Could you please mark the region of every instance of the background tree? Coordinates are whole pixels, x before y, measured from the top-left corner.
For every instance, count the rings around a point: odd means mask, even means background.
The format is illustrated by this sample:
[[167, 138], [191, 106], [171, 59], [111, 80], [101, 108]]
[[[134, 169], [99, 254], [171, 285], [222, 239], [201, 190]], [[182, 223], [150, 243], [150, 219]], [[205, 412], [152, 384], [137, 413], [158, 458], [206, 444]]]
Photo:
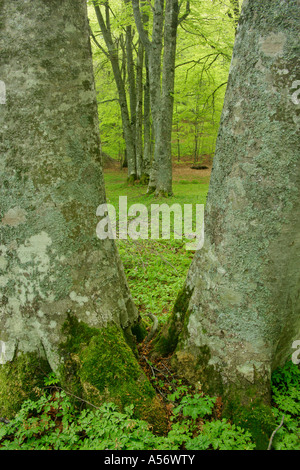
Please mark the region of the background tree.
[[[188, 16], [183, 9], [180, 17], [185, 16], [177, 28], [176, 67], [175, 81], [173, 97], [175, 105], [173, 114], [174, 120], [171, 141], [171, 151], [173, 156], [178, 154], [178, 135], [180, 135], [180, 149], [183, 161], [194, 159], [195, 147], [195, 132], [199, 134], [197, 145], [200, 159], [205, 158], [211, 159], [214, 151], [216, 137], [226, 86], [234, 37], [234, 22], [227, 12], [232, 12], [230, 4], [218, 1], [204, 0], [190, 3]], [[123, 134], [118, 105], [118, 94], [114, 80], [112, 80], [111, 67], [103, 51], [98, 46], [94, 48], [94, 64], [99, 105], [100, 128], [102, 137], [103, 150], [114, 158], [118, 158], [120, 149], [124, 148]], [[110, 0], [109, 4], [114, 14], [110, 15], [110, 24], [113, 36], [119, 45], [119, 61], [127, 97], [128, 105], [130, 101], [128, 77], [126, 61], [125, 39], [122, 48], [120, 38], [125, 36], [126, 25], [130, 24], [133, 39], [132, 52], [135, 64], [136, 88], [138, 94], [139, 67], [138, 62], [138, 36], [135, 31], [131, 4]], [[143, 73], [143, 144], [143, 163], [146, 183], [149, 173], [149, 168], [153, 153], [154, 133], [150, 131], [154, 123], [150, 112], [149, 79], [149, 58], [146, 50], [144, 50]], [[154, 27], [152, 10], [149, 2], [143, 1], [140, 5], [141, 20], [146, 34], [151, 42]], [[94, 8], [89, 8], [89, 15], [93, 33], [102, 48], [106, 48], [94, 12]], [[155, 26], [157, 45], [161, 40], [163, 31]], [[158, 71], [158, 76], [162, 69], [162, 57], [164, 41], [155, 51], [162, 47]], [[154, 91], [158, 90], [156, 84], [160, 82], [158, 78], [153, 81]], [[141, 143], [137, 139], [136, 152]]]
[[[172, 163], [171, 144], [174, 92], [176, 45], [177, 30], [179, 19], [179, 5], [178, 0], [156, 0], [151, 8], [153, 13], [152, 24], [152, 35], [151, 40], [146, 32], [142, 21], [139, 0], [132, 0], [133, 11], [137, 28], [147, 54], [149, 62], [149, 83], [150, 89], [151, 111], [153, 120], [155, 144], [153, 160], [148, 188], [148, 192], [154, 192], [158, 195], [168, 195], [172, 194]], [[187, 12], [189, 8], [189, 2], [187, 2]]]
[[136, 97], [132, 50], [132, 33], [130, 24], [125, 29], [126, 40], [125, 43], [125, 51], [124, 55], [126, 58], [129, 81], [130, 97], [129, 104], [130, 102], [131, 115], [129, 111], [125, 86], [125, 79], [122, 73], [122, 68], [119, 57], [119, 42], [121, 42], [122, 36], [117, 39], [114, 38], [111, 26], [111, 8], [108, 0], [103, 3], [105, 12], [103, 15], [98, 0], [93, 0], [93, 4], [95, 9], [96, 15], [107, 50], [105, 51], [94, 36], [94, 41], [101, 50], [106, 54], [110, 61], [112, 68], [118, 93], [118, 97], [121, 113], [124, 138], [126, 143], [126, 154], [128, 170], [128, 176], [130, 181], [136, 180], [136, 162], [135, 139], [136, 115]]
[[156, 421], [161, 408], [154, 391], [146, 379], [129, 344], [134, 348], [132, 328], [138, 326], [139, 318], [125, 279], [123, 268], [113, 240], [99, 240], [96, 235], [98, 205], [106, 201], [101, 167], [96, 94], [94, 86], [90, 41], [85, 0], [66, 0], [46, 3], [42, 0], [26, 3], [21, 0], [12, 1], [6, 0], [2, 2], [1, 43], [3, 58], [0, 75], [7, 88], [7, 99], [1, 105], [0, 125], [1, 137], [1, 291], [0, 340], [5, 343], [5, 359], [0, 367], [0, 416], [10, 416], [28, 396], [32, 395], [50, 369], [56, 372], [67, 389], [94, 404], [99, 404], [104, 400], [117, 402], [122, 406], [133, 403], [139, 415]]
[[[200, 381], [205, 390], [223, 397], [227, 414], [249, 426], [252, 418], [258, 419], [257, 429], [264, 431], [265, 419], [263, 404], [270, 405], [270, 380], [272, 371], [285, 363], [292, 351], [292, 342], [300, 336], [299, 296], [300, 278], [299, 274], [300, 186], [299, 147], [297, 120], [299, 101], [295, 98], [299, 60], [297, 53], [297, 1], [283, 2], [244, 1], [236, 39], [206, 207], [204, 247], [195, 255], [183, 289], [176, 302], [173, 315], [165, 334], [160, 337], [158, 346], [168, 352], [175, 349], [174, 361], [180, 374], [193, 382]], [[258, 412], [248, 410], [259, 403], [263, 408]]]

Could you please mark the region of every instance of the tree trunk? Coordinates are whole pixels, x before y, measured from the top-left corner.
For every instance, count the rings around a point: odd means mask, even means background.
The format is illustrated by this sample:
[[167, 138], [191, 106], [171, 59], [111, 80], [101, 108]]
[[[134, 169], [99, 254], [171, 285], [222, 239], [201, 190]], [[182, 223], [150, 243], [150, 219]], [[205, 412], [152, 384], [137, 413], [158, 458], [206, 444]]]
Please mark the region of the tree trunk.
[[171, 148], [172, 130], [174, 91], [175, 65], [176, 45], [176, 41], [179, 11], [178, 0], [166, 0], [165, 22], [164, 31], [164, 52], [163, 59], [162, 82], [160, 109], [158, 116], [156, 127], [155, 142], [155, 160], [157, 164], [156, 191], [156, 195], [161, 195], [165, 196], [172, 195], [172, 155]]
[[124, 137], [126, 148], [127, 159], [128, 177], [130, 181], [134, 181], [136, 177], [135, 139], [133, 133], [134, 126], [132, 126], [129, 113], [125, 87], [120, 68], [117, 46], [114, 43], [110, 29], [110, 13], [108, 1], [105, 2], [106, 22], [105, 22], [100, 8], [96, 0], [93, 1], [98, 22], [107, 48], [107, 52], [113, 71], [114, 77], [118, 92], [121, 115]]
[[134, 339], [130, 329], [138, 327], [138, 313], [132, 300], [114, 241], [97, 239], [96, 228], [99, 218], [95, 216], [98, 205], [106, 201], [101, 166], [96, 94], [94, 85], [86, 6], [86, 0], [66, 0], [46, 3], [42, 0], [31, 2], [5, 0], [2, 4], [1, 43], [3, 62], [0, 75], [6, 87], [6, 100], [1, 101], [0, 127], [1, 131], [1, 235], [0, 278], [1, 292], [0, 339], [5, 345], [5, 357], [0, 368], [0, 416], [12, 416], [27, 396], [32, 396], [35, 386], [40, 384], [44, 375], [51, 369], [56, 371], [65, 387], [96, 405], [104, 400], [117, 402], [122, 406], [133, 402], [138, 414], [146, 419], [157, 421], [161, 409], [153, 390], [144, 376], [128, 343]]
[[[172, 124], [173, 112], [175, 59], [176, 47], [176, 37], [178, 22], [179, 7], [178, 0], [166, 0], [166, 7], [164, 0], [155, 0], [153, 8], [153, 19], [152, 38], [150, 42], [143, 25], [139, 8], [139, 0], [132, 0], [133, 9], [136, 25], [141, 39], [144, 45], [149, 61], [149, 80], [151, 107], [155, 141], [154, 154], [148, 187], [148, 193], [155, 192], [157, 196], [167, 196], [172, 194], [172, 169], [171, 146]], [[161, 70], [161, 63], [162, 57], [163, 43], [164, 41], [163, 70]]]
[[137, 119], [137, 93], [134, 62], [133, 57], [133, 42], [132, 28], [130, 24], [126, 28], [126, 53], [127, 73], [129, 89], [130, 116], [130, 120], [132, 137], [134, 148], [135, 167], [136, 171], [136, 177], [140, 176], [139, 175], [139, 170], [138, 166], [139, 164], [136, 152], [137, 137], [136, 133], [137, 129], [136, 127]]
[[143, 132], [143, 72], [144, 52], [143, 43], [139, 40], [138, 46], [137, 61], [136, 86], [136, 129], [135, 133], [136, 139], [136, 159], [137, 177], [140, 181], [143, 171], [143, 144], [142, 140]]
[[299, 300], [300, 282], [300, 205], [299, 130], [296, 116], [299, 106], [298, 56], [297, 19], [299, 8], [296, 0], [285, 2], [245, 0], [236, 38], [229, 79], [218, 137], [205, 215], [205, 243], [203, 248], [195, 254], [183, 290], [178, 297], [168, 329], [156, 345], [167, 352], [176, 349], [174, 361], [179, 372], [193, 382], [199, 381], [210, 393], [223, 395], [228, 410], [236, 403], [248, 404], [258, 399], [262, 403], [270, 404], [270, 379], [272, 371], [286, 362], [292, 352], [292, 342], [300, 337], [300, 304]]

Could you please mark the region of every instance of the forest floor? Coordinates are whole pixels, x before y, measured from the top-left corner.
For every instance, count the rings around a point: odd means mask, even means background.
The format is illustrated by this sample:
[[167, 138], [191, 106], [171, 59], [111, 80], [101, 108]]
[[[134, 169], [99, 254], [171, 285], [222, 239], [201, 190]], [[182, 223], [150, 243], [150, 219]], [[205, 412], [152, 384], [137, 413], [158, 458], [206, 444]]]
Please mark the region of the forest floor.
[[[116, 241], [133, 297], [140, 312], [146, 314], [151, 313], [157, 316], [161, 323], [166, 321], [174, 303], [178, 292], [182, 287], [189, 267], [195, 251], [186, 250], [186, 239], [174, 239], [172, 232], [170, 239], [153, 239], [123, 240], [117, 239]], [[147, 186], [143, 186], [138, 183], [129, 187], [126, 182], [127, 176], [126, 169], [120, 170], [117, 165], [113, 168], [105, 168], [104, 174], [107, 202], [115, 207], [118, 216], [119, 196], [127, 196], [128, 209], [132, 204], [140, 203], [145, 205], [149, 211], [151, 204], [165, 204], [171, 205], [175, 203], [180, 204], [182, 208], [187, 204], [193, 204], [193, 218], [195, 218], [194, 204], [205, 204], [208, 190], [211, 167], [203, 170], [193, 170], [189, 168], [194, 164], [190, 161], [174, 162], [173, 196], [169, 198], [159, 199], [147, 194]], [[174, 227], [174, 221], [171, 217], [171, 232]]]
[[[190, 264], [194, 255], [194, 251], [186, 250], [185, 244], [187, 240], [176, 240], [171, 236], [170, 240], [159, 239], [137, 240], [116, 240], [130, 289], [135, 303], [149, 331], [151, 330], [152, 322], [148, 315], [152, 313], [158, 320], [159, 328], [168, 320], [178, 293], [182, 287]], [[179, 162], [174, 159], [173, 164], [173, 188], [174, 196], [167, 199], [160, 200], [151, 195], [147, 195], [147, 186], [143, 186], [138, 183], [133, 186], [126, 185], [127, 169], [120, 169], [119, 162], [109, 162], [104, 171], [107, 201], [114, 206], [118, 214], [118, 197], [127, 195], [128, 205], [139, 203], [145, 204], [148, 209], [151, 203], [181, 204], [182, 208], [184, 204], [205, 204], [211, 171], [211, 159], [208, 155], [201, 163], [194, 163], [190, 157], [186, 157]], [[156, 358], [151, 357], [151, 342], [144, 342], [139, 345], [140, 363], [146, 374], [163, 401], [167, 404], [167, 396], [175, 390], [179, 381], [172, 370], [170, 357]], [[192, 169], [194, 165], [206, 166], [206, 169]]]
[[[173, 159], [173, 163], [172, 167], [173, 171], [173, 182], [178, 182], [183, 180], [188, 182], [195, 181], [204, 182], [204, 180], [209, 181], [212, 167], [212, 155], [203, 155], [199, 162], [194, 162], [192, 156], [182, 157], [179, 161], [175, 156]], [[104, 159], [104, 173], [118, 173], [126, 178], [127, 173], [127, 169], [125, 168], [120, 169], [120, 163], [116, 160], [110, 159]], [[199, 169], [191, 168], [194, 166], [204, 166], [208, 168]]]

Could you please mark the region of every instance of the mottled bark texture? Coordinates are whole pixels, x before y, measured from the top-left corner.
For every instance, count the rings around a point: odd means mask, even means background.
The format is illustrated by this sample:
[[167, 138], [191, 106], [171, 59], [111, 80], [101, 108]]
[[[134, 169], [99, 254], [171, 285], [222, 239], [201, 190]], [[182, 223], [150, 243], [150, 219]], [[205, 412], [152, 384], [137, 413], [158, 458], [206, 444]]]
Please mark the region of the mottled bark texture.
[[[117, 41], [113, 38], [110, 25], [110, 7], [108, 1], [104, 2], [105, 12], [105, 21], [98, 0], [93, 0], [94, 7], [98, 22], [100, 28], [107, 48], [107, 56], [110, 60], [118, 93], [122, 124], [124, 137], [126, 148], [126, 158], [128, 170], [128, 179], [130, 182], [134, 182], [136, 178], [135, 136], [135, 118], [136, 106], [133, 102], [135, 99], [135, 90], [132, 96], [134, 86], [134, 77], [130, 73], [130, 83], [133, 84], [130, 88], [131, 92], [131, 100], [130, 100], [132, 115], [129, 114], [128, 104], [125, 86], [125, 80], [123, 77], [119, 61], [119, 57]], [[131, 43], [131, 28], [128, 26], [126, 33], [126, 51], [129, 70], [133, 71]]]
[[239, 400], [243, 403], [260, 398], [268, 404], [270, 397], [270, 378], [273, 370], [284, 363], [292, 352], [292, 341], [300, 338], [299, 292], [300, 288], [300, 206], [299, 199], [300, 179], [299, 156], [299, 75], [299, 55], [298, 28], [299, 4], [296, 0], [276, 1], [245, 0], [236, 39], [214, 161], [205, 215], [205, 243], [203, 248], [195, 254], [183, 290], [178, 297], [172, 318], [165, 335], [160, 337], [158, 345], [167, 352], [175, 348], [174, 361], [180, 373], [194, 382], [199, 380], [207, 391], [223, 395], [227, 402]]
[[165, 196], [172, 195], [172, 167], [171, 144], [174, 92], [176, 37], [178, 22], [179, 7], [178, 0], [155, 0], [153, 8], [153, 15], [152, 36], [150, 40], [144, 27], [139, 6], [139, 0], [132, 0], [133, 12], [137, 28], [140, 38], [144, 45], [148, 61], [149, 83], [151, 111], [153, 121], [154, 137], [155, 141], [154, 152], [148, 187], [148, 193], [154, 192], [158, 196]]
[[51, 369], [57, 372], [68, 389], [75, 389], [84, 398], [96, 403], [104, 399], [136, 402], [142, 416], [151, 414], [156, 402], [155, 394], [145, 378], [128, 343], [132, 338], [131, 329], [137, 327], [138, 313], [132, 300], [114, 242], [110, 240], [99, 240], [96, 235], [98, 205], [106, 201], [100, 158], [97, 107], [85, 0], [16, 1], [6, 0], [1, 2], [1, 41], [2, 61], [0, 76], [6, 87], [6, 102], [0, 104], [1, 154], [0, 241], [0, 339], [5, 345], [5, 356], [0, 367], [0, 415], [11, 415], [40, 382], [39, 378]]

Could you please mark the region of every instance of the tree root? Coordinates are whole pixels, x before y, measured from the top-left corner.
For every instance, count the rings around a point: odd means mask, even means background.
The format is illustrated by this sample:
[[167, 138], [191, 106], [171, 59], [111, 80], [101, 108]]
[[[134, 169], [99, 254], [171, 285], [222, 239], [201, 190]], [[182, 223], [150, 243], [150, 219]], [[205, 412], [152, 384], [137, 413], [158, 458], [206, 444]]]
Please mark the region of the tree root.
[[158, 327], [158, 321], [156, 317], [152, 313], [148, 313], [148, 316], [152, 319], [153, 323], [152, 327], [148, 335], [145, 340], [145, 343], [148, 343], [152, 339], [156, 332]]

